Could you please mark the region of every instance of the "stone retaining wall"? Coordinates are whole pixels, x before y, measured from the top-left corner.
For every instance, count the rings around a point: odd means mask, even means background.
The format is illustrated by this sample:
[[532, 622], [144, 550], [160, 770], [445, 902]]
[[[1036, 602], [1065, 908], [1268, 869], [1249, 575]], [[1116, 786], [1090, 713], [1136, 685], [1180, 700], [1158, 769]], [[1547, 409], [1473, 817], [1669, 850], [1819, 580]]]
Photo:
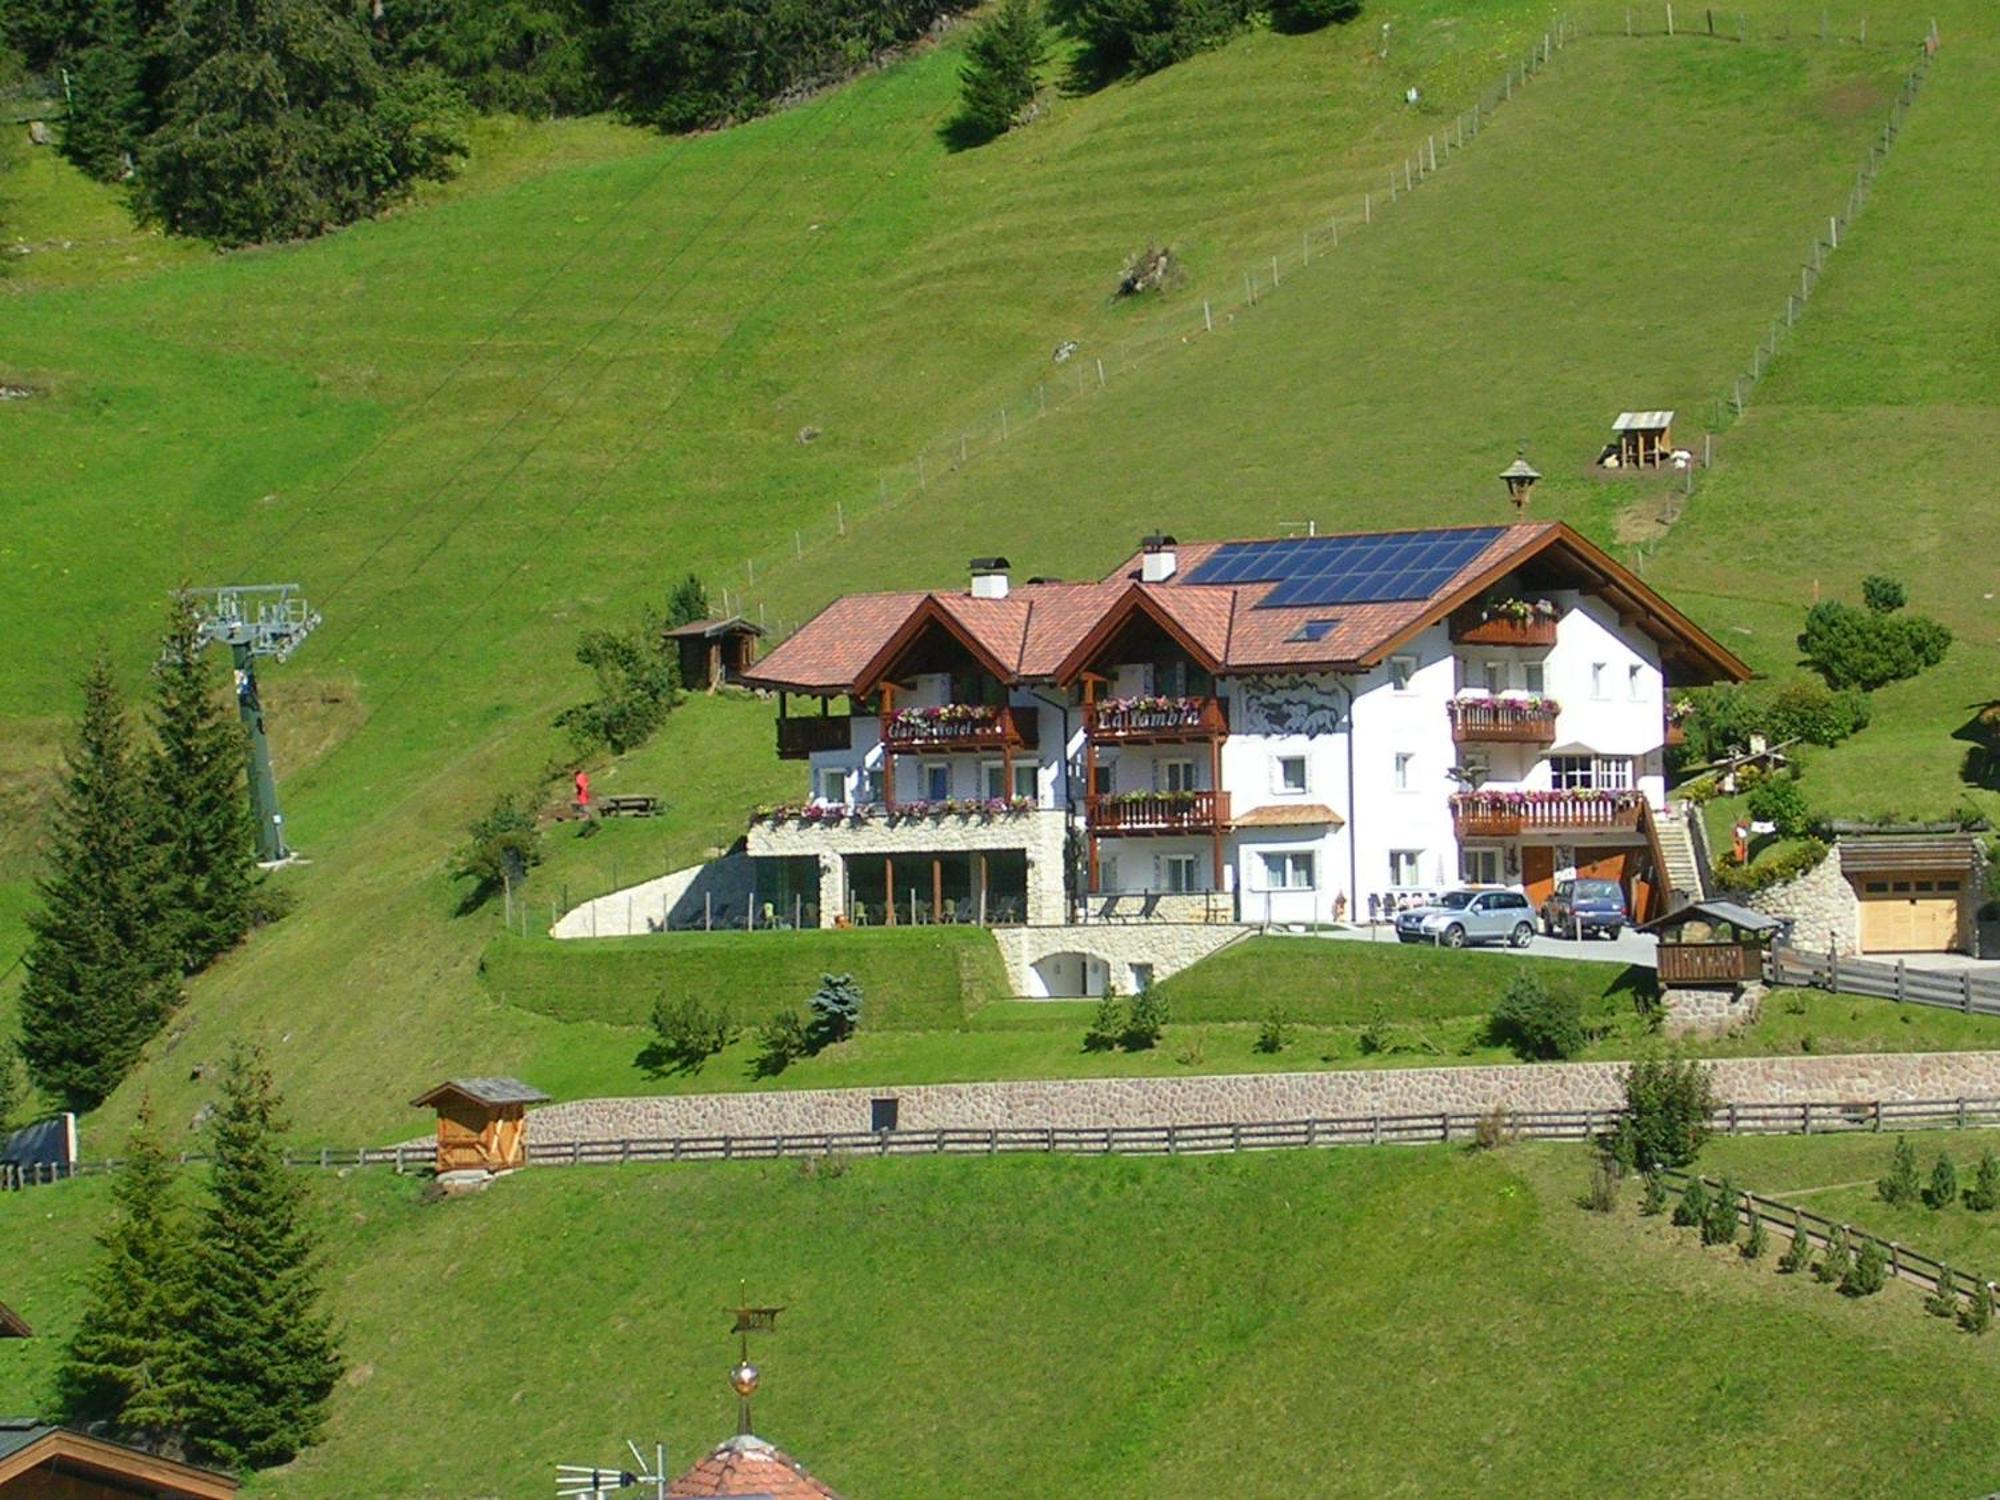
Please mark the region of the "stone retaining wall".
[[1255, 930], [1245, 926], [1215, 924], [1134, 923], [993, 929], [1014, 995], [1035, 999], [1104, 992], [1101, 986], [1075, 983], [1086, 959], [1099, 979], [1110, 978], [1121, 994], [1132, 995], [1139, 989], [1141, 968], [1155, 981], [1163, 980]]
[[[896, 1098], [902, 1130], [1071, 1127], [1280, 1121], [1331, 1117], [1485, 1111], [1497, 1106], [1517, 1111], [1610, 1108], [1621, 1104], [1624, 1063], [1566, 1063], [1116, 1079], [971, 1083], [589, 1100], [553, 1105], [531, 1112], [530, 1137], [544, 1142], [868, 1130], [871, 1099]], [[1712, 1063], [1718, 1094], [1725, 1101], [1784, 1103], [1859, 1100], [1922, 1100], [2000, 1096], [2000, 1052], [1718, 1059]]]
[[1749, 908], [1794, 922], [1792, 941], [1798, 947], [1814, 951], [1831, 951], [1847, 957], [1860, 952], [1860, 903], [1850, 882], [1843, 876], [1837, 850], [1799, 878], [1738, 897]]

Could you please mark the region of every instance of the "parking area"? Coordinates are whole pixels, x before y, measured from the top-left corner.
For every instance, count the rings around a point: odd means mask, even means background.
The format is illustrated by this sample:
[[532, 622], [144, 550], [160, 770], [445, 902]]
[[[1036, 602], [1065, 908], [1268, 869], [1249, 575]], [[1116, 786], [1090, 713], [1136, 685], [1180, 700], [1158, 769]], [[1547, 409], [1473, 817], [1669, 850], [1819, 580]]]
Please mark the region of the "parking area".
[[[1503, 955], [1529, 955], [1655, 967], [1656, 939], [1628, 928], [1615, 939], [1593, 938], [1581, 940], [1535, 936], [1527, 949], [1515, 949], [1501, 943], [1469, 948], [1465, 951]], [[1385, 924], [1371, 926], [1344, 926], [1290, 934], [1335, 940], [1390, 943], [1398, 941], [1392, 929]], [[1286, 935], [1283, 929], [1273, 928], [1274, 935]]]

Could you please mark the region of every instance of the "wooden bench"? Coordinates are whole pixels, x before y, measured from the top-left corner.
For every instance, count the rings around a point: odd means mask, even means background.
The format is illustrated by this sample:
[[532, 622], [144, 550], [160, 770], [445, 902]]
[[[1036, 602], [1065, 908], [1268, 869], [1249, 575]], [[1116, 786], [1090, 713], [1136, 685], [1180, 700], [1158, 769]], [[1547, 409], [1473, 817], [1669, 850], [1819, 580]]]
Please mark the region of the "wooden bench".
[[595, 812], [602, 817], [656, 817], [662, 809], [659, 797], [649, 794], [620, 794], [602, 797], [593, 804]]

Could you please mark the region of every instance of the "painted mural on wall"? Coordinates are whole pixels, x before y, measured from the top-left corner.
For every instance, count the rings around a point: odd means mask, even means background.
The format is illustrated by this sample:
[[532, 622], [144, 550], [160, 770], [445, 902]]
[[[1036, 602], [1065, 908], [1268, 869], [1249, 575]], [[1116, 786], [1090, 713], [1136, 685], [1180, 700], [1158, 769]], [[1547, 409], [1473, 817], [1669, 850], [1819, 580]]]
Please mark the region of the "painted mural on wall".
[[1316, 735], [1340, 732], [1344, 726], [1344, 695], [1311, 676], [1300, 674], [1247, 675], [1240, 680], [1244, 690], [1243, 731], [1271, 735]]

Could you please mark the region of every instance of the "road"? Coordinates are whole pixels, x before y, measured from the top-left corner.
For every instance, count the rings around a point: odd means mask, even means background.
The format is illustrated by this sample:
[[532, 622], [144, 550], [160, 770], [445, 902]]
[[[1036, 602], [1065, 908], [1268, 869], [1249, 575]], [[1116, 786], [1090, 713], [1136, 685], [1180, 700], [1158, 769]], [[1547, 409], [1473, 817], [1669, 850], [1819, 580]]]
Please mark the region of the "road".
[[[1536, 935], [1528, 948], [1519, 950], [1500, 944], [1470, 948], [1466, 951], [1504, 955], [1521, 954], [1655, 967], [1656, 939], [1627, 928], [1614, 940], [1592, 938], [1581, 941]], [[1287, 933], [1281, 928], [1272, 928], [1273, 935], [1308, 936], [1332, 940], [1393, 943], [1397, 941], [1392, 931], [1385, 925], [1377, 927], [1341, 927], [1305, 933]]]

